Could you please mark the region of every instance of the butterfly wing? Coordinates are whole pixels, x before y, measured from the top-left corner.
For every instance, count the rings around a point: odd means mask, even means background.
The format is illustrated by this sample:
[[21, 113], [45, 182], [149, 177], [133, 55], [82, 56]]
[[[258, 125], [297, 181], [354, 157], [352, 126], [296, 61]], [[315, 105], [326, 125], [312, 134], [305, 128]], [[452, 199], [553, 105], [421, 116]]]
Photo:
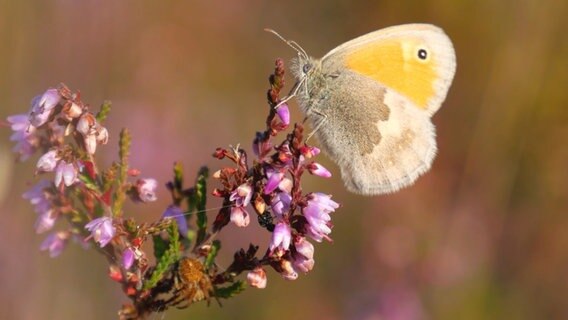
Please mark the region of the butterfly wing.
[[315, 133], [322, 147], [339, 166], [346, 186], [352, 192], [369, 195], [391, 193], [411, 184], [423, 173], [429, 169], [436, 153], [436, 148], [434, 128], [426, 111], [415, 107], [408, 99], [370, 79], [350, 71], [344, 71], [331, 83], [325, 100], [313, 106], [325, 114], [325, 119], [315, 115], [307, 114], [317, 127], [318, 121], [326, 121]]
[[314, 122], [325, 121], [324, 125], [318, 126], [316, 133], [323, 147], [341, 168], [342, 178], [350, 191], [368, 195], [394, 192], [412, 183], [430, 168], [436, 153], [435, 130], [430, 117], [440, 106], [446, 95], [455, 71], [455, 54], [451, 42], [441, 29], [430, 25], [414, 24], [393, 27], [376, 31], [350, 41], [331, 51], [321, 61], [321, 68], [312, 80], [325, 79], [325, 89], [317, 96], [309, 96], [309, 107], [326, 116], [307, 115]]
[[406, 97], [417, 107], [425, 110], [431, 115], [438, 110], [445, 98], [454, 76], [456, 67], [456, 60], [454, 48], [450, 40], [443, 30], [435, 26], [427, 24], [408, 24], [383, 29], [367, 34], [347, 42], [329, 52], [322, 60], [322, 65], [326, 65], [330, 68], [345, 67], [367, 77], [375, 80]]

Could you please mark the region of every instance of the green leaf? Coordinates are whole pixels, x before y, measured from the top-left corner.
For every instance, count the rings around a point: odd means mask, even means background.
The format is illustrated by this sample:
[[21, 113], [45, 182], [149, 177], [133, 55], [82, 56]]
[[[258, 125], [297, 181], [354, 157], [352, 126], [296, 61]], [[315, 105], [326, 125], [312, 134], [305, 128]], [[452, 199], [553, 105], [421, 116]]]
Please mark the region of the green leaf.
[[160, 261], [160, 260], [165, 253], [168, 248], [168, 242], [165, 240], [159, 235], [156, 235], [152, 237], [153, 241], [153, 247], [154, 255], [156, 259], [156, 261]]
[[226, 298], [224, 299], [230, 298], [238, 294], [243, 291], [246, 287], [246, 285], [244, 281], [239, 280], [227, 287], [216, 287], [215, 290], [215, 297], [220, 298]]
[[169, 237], [169, 244], [167, 250], [162, 252], [162, 250], [160, 241], [167, 242], [163, 240], [158, 240], [158, 242], [154, 242], [154, 253], [158, 262], [157, 262], [156, 266], [149, 279], [144, 284], [144, 289], [150, 289], [156, 286], [173, 264], [177, 262], [180, 258], [180, 247], [178, 227], [174, 220], [172, 220], [170, 225], [167, 230]]
[[180, 247], [180, 237], [178, 227], [176, 221], [172, 219], [171, 224], [167, 231], [169, 236], [170, 243], [169, 248], [170, 251], [172, 251], [172, 254], [175, 254], [176, 260], [179, 259]]
[[122, 207], [124, 203], [126, 196], [125, 184], [126, 182], [128, 170], [128, 163], [129, 151], [131, 143], [131, 137], [127, 129], [122, 129], [119, 139], [119, 174], [116, 181], [117, 185], [117, 189], [115, 195], [113, 206], [113, 213], [116, 218], [122, 216]]
[[198, 232], [197, 243], [201, 243], [201, 241], [205, 238], [207, 225], [206, 205], [207, 199], [207, 189], [206, 180], [209, 174], [209, 169], [206, 167], [202, 167], [198, 173], [194, 190], [194, 204], [197, 211], [197, 222]]
[[126, 175], [128, 168], [128, 160], [131, 142], [131, 136], [129, 132], [126, 128], [123, 128], [120, 133], [119, 142], [119, 156], [121, 169], [121, 173], [120, 177], [124, 182]]
[[100, 108], [100, 110], [97, 114], [96, 116], [96, 120], [99, 122], [103, 122], [105, 120], [109, 113], [111, 109], [111, 101], [107, 101], [104, 101]]
[[205, 260], [205, 269], [207, 270], [212, 266], [217, 255], [221, 247], [221, 242], [218, 240], [214, 240], [211, 246], [211, 250], [207, 256]]
[[94, 180], [86, 173], [81, 173], [83, 174], [79, 174], [78, 179], [89, 189], [98, 192], [100, 192], [99, 186], [98, 185], [95, 180]]
[[120, 167], [119, 163], [113, 162], [111, 166], [107, 169], [102, 172], [102, 192], [105, 192], [109, 190], [115, 182], [116, 178], [116, 175]]

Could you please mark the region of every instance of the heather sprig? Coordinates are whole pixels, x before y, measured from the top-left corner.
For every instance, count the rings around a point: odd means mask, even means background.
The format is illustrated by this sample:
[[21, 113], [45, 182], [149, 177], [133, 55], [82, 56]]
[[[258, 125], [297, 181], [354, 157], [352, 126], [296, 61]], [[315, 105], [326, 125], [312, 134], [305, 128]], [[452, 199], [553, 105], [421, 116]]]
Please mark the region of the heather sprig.
[[[213, 157], [230, 161], [211, 175], [217, 186], [208, 192], [209, 168], [202, 167], [193, 182], [188, 184], [181, 162], [174, 164], [173, 180], [164, 184], [171, 195], [171, 204], [150, 223], [139, 223], [135, 213], [125, 212], [124, 204], [128, 199], [139, 204], [157, 201], [156, 193], [160, 183], [155, 179], [141, 177], [141, 171], [129, 166], [131, 137], [125, 128], [118, 137], [119, 153], [116, 161], [107, 168], [101, 168], [95, 158], [96, 152], [112, 138], [104, 123], [111, 110], [111, 102], [105, 101], [96, 113], [81, 100], [80, 92], [74, 92], [64, 85], [49, 89], [32, 100], [29, 113], [7, 117], [13, 133], [10, 139], [16, 143], [13, 150], [22, 162], [39, 152], [35, 173], [52, 178], [41, 180], [23, 196], [31, 202], [37, 214], [35, 229], [37, 233], [49, 233], [40, 248], [53, 257], [60, 255], [70, 239], [93, 247], [107, 259], [109, 277], [120, 284], [130, 302], [124, 304], [118, 314], [120, 319], [143, 319], [155, 312], [162, 312], [172, 307], [183, 308], [197, 302], [231, 298], [246, 288], [246, 283], [255, 288], [265, 288], [267, 284], [266, 268], [271, 267], [285, 279], [294, 280], [299, 274], [311, 271], [314, 266], [314, 246], [307, 238], [319, 242], [324, 239], [331, 241], [331, 215], [339, 206], [329, 195], [317, 192], [304, 192], [301, 183], [305, 173], [325, 178], [331, 177], [331, 172], [312, 159], [321, 151], [305, 142], [303, 125], [295, 123], [289, 133], [290, 113], [287, 103], [281, 103], [280, 94], [284, 87], [284, 63], [278, 58], [267, 95], [268, 113], [263, 131], [257, 132], [253, 140], [251, 157], [241, 146], [215, 149]], [[216, 262], [216, 257], [222, 253], [222, 243], [214, 238], [232, 222], [244, 234], [255, 219], [267, 232], [266, 243], [251, 245], [234, 253], [232, 263], [223, 270]], [[215, 217], [208, 216], [207, 201], [207, 194], [222, 198], [222, 205]], [[62, 219], [68, 222], [59, 224], [55, 222]], [[240, 273], [246, 273], [246, 277], [239, 278]]]

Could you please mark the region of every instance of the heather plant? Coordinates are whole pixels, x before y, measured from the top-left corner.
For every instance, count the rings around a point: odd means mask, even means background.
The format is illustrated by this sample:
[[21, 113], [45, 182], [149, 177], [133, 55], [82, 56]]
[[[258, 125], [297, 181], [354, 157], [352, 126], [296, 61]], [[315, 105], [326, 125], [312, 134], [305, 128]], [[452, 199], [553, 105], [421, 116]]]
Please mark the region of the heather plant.
[[[290, 115], [288, 106], [279, 96], [285, 84], [283, 60], [277, 60], [274, 73], [269, 77], [270, 87], [267, 93], [268, 107], [265, 129], [254, 136], [251, 154], [240, 147], [216, 148], [212, 156], [220, 160], [220, 168], [212, 173], [205, 167], [200, 169], [193, 183], [188, 183], [181, 163], [174, 164], [172, 181], [163, 183], [142, 175], [141, 171], [129, 165], [131, 138], [127, 129], [120, 131], [118, 159], [107, 168], [102, 168], [93, 156], [109, 141], [110, 132], [103, 125], [111, 110], [111, 103], [107, 101], [95, 112], [82, 100], [79, 92], [74, 92], [63, 84], [49, 89], [33, 99], [28, 113], [7, 117], [13, 133], [11, 139], [15, 144], [13, 150], [22, 162], [39, 153], [35, 173], [43, 179], [22, 195], [34, 206], [37, 218], [34, 228], [37, 233], [47, 235], [39, 248], [53, 257], [59, 256], [71, 241], [93, 249], [108, 261], [108, 278], [118, 283], [129, 301], [118, 312], [119, 319], [144, 319], [156, 312], [163, 312], [172, 307], [183, 308], [200, 301], [221, 303], [223, 299], [232, 298], [248, 286], [261, 289], [267, 286], [266, 268], [272, 268], [285, 279], [292, 280], [314, 269], [314, 242], [331, 241], [331, 215], [339, 206], [329, 195], [316, 192], [306, 192], [301, 188], [304, 172], [328, 179], [332, 173], [313, 160], [321, 150], [306, 143], [302, 124], [294, 124], [289, 131]], [[270, 243], [250, 245], [233, 253], [233, 261], [225, 270], [216, 263], [217, 256], [223, 254], [221, 242], [215, 238], [228, 224], [238, 227], [245, 237], [251, 220], [256, 220], [261, 227], [271, 234]], [[138, 223], [135, 213], [124, 210], [125, 201], [132, 201], [143, 204], [157, 200], [156, 191], [163, 184], [171, 195], [171, 204], [156, 216], [153, 222]], [[214, 217], [208, 215], [215, 212], [207, 206], [208, 195], [221, 198], [222, 206]], [[67, 222], [56, 224], [59, 219]]]

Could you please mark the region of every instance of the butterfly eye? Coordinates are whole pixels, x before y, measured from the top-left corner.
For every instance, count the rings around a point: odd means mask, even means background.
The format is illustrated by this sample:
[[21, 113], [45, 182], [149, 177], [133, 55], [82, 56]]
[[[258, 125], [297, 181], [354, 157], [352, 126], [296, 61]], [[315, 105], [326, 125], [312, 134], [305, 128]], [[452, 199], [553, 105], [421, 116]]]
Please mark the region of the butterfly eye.
[[308, 63], [304, 65], [302, 69], [303, 73], [306, 74], [311, 70], [312, 66], [310, 63]]
[[421, 49], [418, 50], [417, 55], [420, 60], [426, 60], [428, 56], [428, 53], [426, 49], [421, 48]]

